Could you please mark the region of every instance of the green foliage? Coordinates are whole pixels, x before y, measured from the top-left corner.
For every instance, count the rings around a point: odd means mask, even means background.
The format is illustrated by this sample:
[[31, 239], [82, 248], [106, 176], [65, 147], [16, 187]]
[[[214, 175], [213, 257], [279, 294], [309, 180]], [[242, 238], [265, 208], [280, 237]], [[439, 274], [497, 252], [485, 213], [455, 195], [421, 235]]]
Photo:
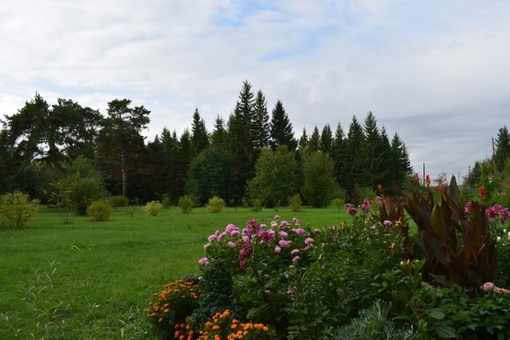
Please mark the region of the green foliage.
[[410, 311], [406, 314], [402, 314], [398, 317], [415, 325], [418, 339], [452, 338], [461, 339], [506, 339], [510, 336], [510, 332], [507, 326], [510, 322], [510, 297], [492, 292], [481, 295], [479, 290], [474, 296], [463, 288], [457, 285], [450, 288], [438, 289], [430, 285], [426, 285], [421, 288], [406, 302], [406, 307]]
[[382, 268], [393, 268], [399, 259], [397, 255], [402, 253], [400, 231], [387, 224], [377, 223], [370, 227], [370, 221], [361, 216], [356, 217], [354, 226], [331, 227], [325, 230], [301, 228], [298, 220], [294, 218], [292, 224], [276, 216], [269, 226], [263, 226], [255, 220], [249, 220], [242, 234], [235, 225], [228, 225], [223, 233], [217, 232], [211, 235], [205, 248], [208, 261], [218, 261], [229, 270], [234, 287], [230, 297], [247, 311], [246, 317], [252, 322], [262, 323], [275, 327], [278, 338], [294, 339], [303, 338], [320, 338], [331, 333], [338, 324], [344, 324], [354, 316], [359, 308], [365, 306], [380, 294], [371, 284]]
[[129, 204], [129, 200], [128, 198], [121, 195], [115, 195], [117, 196], [112, 196], [108, 198], [109, 203], [114, 207], [127, 207]]
[[167, 192], [166, 194], [161, 195], [161, 202], [164, 209], [167, 209], [171, 207], [171, 201], [170, 196]]
[[494, 280], [497, 272], [496, 262], [495, 241], [491, 236], [489, 229], [489, 224], [485, 209], [482, 205], [475, 201], [471, 201], [471, 207], [469, 213], [465, 214], [465, 204], [462, 202], [455, 178], [453, 176], [447, 192], [442, 193], [440, 204], [435, 203], [431, 190], [426, 196], [415, 190], [411, 196], [405, 196], [404, 207], [418, 227], [418, 234], [411, 236], [411, 240], [415, 246], [414, 255], [427, 259], [425, 270], [428, 280], [432, 279], [447, 285], [449, 281], [473, 289], [477, 288], [485, 282]]
[[109, 221], [113, 212], [113, 208], [108, 201], [104, 200], [99, 200], [101, 201], [94, 201], [87, 209], [87, 214], [91, 216], [92, 216], [95, 221]]
[[258, 199], [254, 199], [252, 202], [251, 211], [256, 212], [260, 212], [262, 209], [262, 204], [260, 200]]
[[206, 206], [207, 210], [212, 213], [218, 213], [222, 211], [225, 207], [226, 205], [225, 201], [221, 198], [217, 196], [213, 196], [215, 197], [210, 198]]
[[330, 157], [326, 154], [320, 152], [316, 152], [305, 156], [303, 170], [305, 181], [303, 191], [304, 197], [307, 202], [314, 207], [318, 208], [327, 206], [338, 191], [338, 186], [333, 175], [334, 165]]
[[331, 205], [336, 207], [339, 210], [337, 211], [342, 211], [342, 210], [344, 207], [344, 200], [340, 198], [335, 198], [331, 203]]
[[289, 200], [289, 206], [292, 212], [297, 212], [301, 211], [302, 207], [302, 203], [301, 196], [298, 194], [294, 194]]
[[287, 202], [289, 197], [297, 191], [298, 187], [298, 164], [295, 156], [295, 152], [289, 151], [288, 147], [284, 145], [278, 147], [274, 152], [269, 149], [263, 149], [255, 167], [256, 171], [255, 177], [248, 182], [248, 190], [251, 200], [259, 200], [264, 207], [272, 207], [279, 206]]
[[28, 194], [26, 194], [20, 191], [13, 191], [15, 192], [3, 194], [0, 198], [0, 215], [3, 215], [8, 221], [11, 228], [20, 229], [26, 227], [31, 220], [36, 216], [39, 208], [39, 200], [35, 199], [31, 200]]
[[163, 206], [163, 205], [161, 202], [157, 201], [150, 201], [152, 202], [148, 202], [145, 206], [144, 209], [147, 214], [151, 216], [157, 216], [160, 212]]
[[180, 197], [178, 203], [179, 208], [180, 208], [182, 213], [186, 214], [190, 213], [193, 209], [194, 205], [193, 201], [189, 196], [185, 195]]
[[233, 287], [232, 275], [229, 268], [218, 261], [212, 261], [204, 265], [203, 278], [200, 282], [200, 288], [202, 292], [198, 301], [198, 307], [192, 312], [190, 325], [196, 330], [204, 329], [207, 321], [211, 319], [214, 314], [228, 310], [230, 310], [232, 314], [237, 320], [245, 320], [245, 314], [239, 306], [235, 304], [231, 298], [231, 294]]
[[368, 340], [375, 339], [402, 340], [412, 339], [416, 338], [412, 329], [399, 329], [390, 319], [388, 314], [389, 310], [389, 305], [386, 301], [377, 300], [367, 308], [360, 311], [358, 317], [351, 320], [350, 324], [339, 328], [333, 334], [332, 339], [339, 340]]

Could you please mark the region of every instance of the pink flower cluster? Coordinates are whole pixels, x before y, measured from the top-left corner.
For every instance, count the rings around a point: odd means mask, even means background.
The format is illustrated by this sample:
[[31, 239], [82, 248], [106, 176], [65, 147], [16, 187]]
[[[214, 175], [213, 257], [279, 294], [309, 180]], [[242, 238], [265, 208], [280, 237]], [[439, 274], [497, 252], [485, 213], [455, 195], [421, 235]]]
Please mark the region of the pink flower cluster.
[[497, 293], [510, 294], [510, 290], [508, 290], [504, 288], [497, 287], [494, 283], [490, 282], [485, 282], [487, 283], [484, 283], [482, 287], [481, 287], [484, 291], [489, 292], [491, 291]]
[[[281, 253], [283, 248], [295, 247], [290, 253], [293, 262], [300, 261], [300, 251], [305, 251], [313, 247], [315, 240], [311, 237], [307, 237], [305, 229], [299, 227], [299, 220], [293, 217], [293, 224], [284, 220], [280, 220], [280, 216], [276, 215], [269, 228], [264, 224], [260, 224], [254, 219], [247, 222], [246, 227], [241, 230], [233, 224], [226, 225], [225, 231], [221, 232], [217, 231], [208, 237], [208, 243], [204, 246], [204, 250], [208, 251], [214, 243], [219, 242], [226, 244], [229, 249], [238, 249], [238, 257], [240, 269], [244, 269], [246, 259], [253, 254], [255, 246], [260, 245], [269, 247], [273, 249], [275, 253]], [[204, 257], [199, 260], [200, 265], [206, 265], [209, 261], [208, 257]], [[290, 236], [288, 234], [297, 236], [298, 238]], [[299, 241], [300, 244], [293, 245]]]
[[508, 212], [508, 208], [503, 208], [500, 204], [496, 204], [492, 206], [487, 210], [487, 216], [490, 220], [498, 217], [498, 216], [502, 219], [500, 220], [506, 221], [510, 219], [509, 213]]
[[[489, 220], [492, 220], [499, 217], [502, 221], [506, 221], [510, 220], [510, 216], [509, 213], [508, 208], [504, 208], [499, 204], [494, 204], [493, 206], [489, 207], [486, 211], [487, 216]], [[464, 208], [464, 212], [469, 215], [471, 208], [471, 202], [467, 202]]]

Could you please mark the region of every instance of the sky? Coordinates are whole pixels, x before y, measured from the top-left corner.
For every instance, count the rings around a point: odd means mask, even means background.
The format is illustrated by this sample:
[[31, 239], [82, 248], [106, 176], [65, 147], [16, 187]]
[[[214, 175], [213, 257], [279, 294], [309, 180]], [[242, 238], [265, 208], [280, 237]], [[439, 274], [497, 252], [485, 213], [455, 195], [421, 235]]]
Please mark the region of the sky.
[[69, 99], [105, 113], [110, 100], [127, 98], [151, 111], [149, 129], [143, 132], [149, 142], [165, 128], [180, 135], [186, 128], [191, 129], [193, 112], [198, 109], [210, 132], [218, 115], [227, 121], [234, 108], [244, 81], [249, 81], [255, 94], [259, 89], [264, 93], [270, 114], [278, 99], [282, 102], [298, 139], [305, 128], [309, 136], [316, 125], [321, 130], [328, 123], [334, 132], [339, 122], [346, 133], [354, 116], [362, 124], [368, 112], [372, 112], [380, 128], [384, 127], [390, 138], [397, 132], [406, 146], [415, 172], [429, 174], [433, 180], [443, 173], [462, 178], [476, 162], [492, 156], [492, 138], [497, 139], [499, 129], [510, 124], [510, 0], [316, 0], [257, 0], [251, 1], [217, 0], [86, 0], [19, 0], [3, 3], [0, 10], [0, 116], [15, 114], [38, 93], [52, 106], [60, 98]]

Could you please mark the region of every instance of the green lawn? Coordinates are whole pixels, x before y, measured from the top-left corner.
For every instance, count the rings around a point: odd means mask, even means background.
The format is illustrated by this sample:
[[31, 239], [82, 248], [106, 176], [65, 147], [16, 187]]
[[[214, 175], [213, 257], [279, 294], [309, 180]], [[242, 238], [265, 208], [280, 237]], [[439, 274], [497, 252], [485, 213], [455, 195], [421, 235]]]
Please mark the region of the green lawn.
[[203, 248], [208, 236], [216, 230], [223, 230], [227, 224], [233, 223], [242, 229], [249, 219], [255, 218], [261, 223], [270, 223], [276, 213], [287, 220], [297, 217], [303, 226], [326, 227], [350, 220], [349, 216], [336, 208], [314, 209], [305, 207], [302, 212], [294, 213], [287, 208], [267, 209], [257, 212], [241, 208], [228, 208], [217, 214], [208, 213], [205, 208], [194, 209], [191, 214], [183, 214], [175, 207], [164, 210], [156, 217], [147, 216], [139, 206], [131, 216], [128, 208], [117, 209], [110, 222], [93, 222], [89, 216], [74, 216], [72, 224], [65, 225], [58, 211], [41, 208], [37, 218], [24, 230], [0, 230], [0, 339], [46, 338], [57, 339], [146, 339], [152, 337], [144, 312], [154, 292], [160, 291], [164, 284], [185, 274], [199, 273], [198, 260], [204, 253]]

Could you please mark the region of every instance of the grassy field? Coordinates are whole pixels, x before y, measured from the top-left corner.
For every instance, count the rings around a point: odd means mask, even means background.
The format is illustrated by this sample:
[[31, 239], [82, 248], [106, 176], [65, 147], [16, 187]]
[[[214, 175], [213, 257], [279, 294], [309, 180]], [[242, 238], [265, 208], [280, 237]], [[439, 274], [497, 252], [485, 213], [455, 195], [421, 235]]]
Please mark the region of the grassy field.
[[349, 216], [336, 208], [313, 209], [305, 207], [301, 212], [293, 213], [287, 208], [267, 209], [257, 212], [241, 208], [226, 208], [223, 212], [215, 214], [209, 213], [203, 208], [196, 209], [190, 214], [183, 214], [175, 207], [164, 210], [156, 217], [147, 216], [139, 206], [132, 214], [131, 208], [116, 209], [111, 222], [94, 222], [88, 216], [75, 216], [72, 224], [65, 225], [58, 211], [41, 208], [37, 218], [24, 230], [0, 230], [0, 339], [7, 339], [148, 339], [153, 338], [144, 311], [154, 292], [160, 291], [164, 284], [182, 276], [199, 272], [198, 259], [204, 255], [203, 246], [207, 241], [207, 237], [216, 230], [223, 230], [227, 224], [232, 223], [243, 228], [248, 220], [254, 218], [261, 223], [270, 223], [276, 213], [287, 220], [297, 217], [302, 225], [322, 228], [350, 220]]

